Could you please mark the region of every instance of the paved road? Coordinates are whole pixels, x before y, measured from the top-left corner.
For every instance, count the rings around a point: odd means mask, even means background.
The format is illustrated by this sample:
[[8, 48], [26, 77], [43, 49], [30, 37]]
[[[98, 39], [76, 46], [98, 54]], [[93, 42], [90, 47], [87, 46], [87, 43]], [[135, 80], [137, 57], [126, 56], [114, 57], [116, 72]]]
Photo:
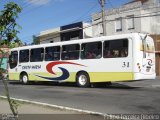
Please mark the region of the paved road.
[[[104, 87], [84, 88], [80, 88], [76, 87], [73, 85], [56, 85], [45, 83], [47, 84], [42, 85], [42, 83], [35, 84], [29, 85], [22, 85], [18, 83], [13, 82], [9, 84], [9, 88], [11, 93], [11, 96], [15, 98], [24, 99], [35, 101], [52, 104], [81, 109], [104, 113], [113, 114], [126, 113], [131, 114], [136, 113], [134, 114], [147, 113], [145, 114], [152, 113], [159, 113], [160, 111], [160, 82], [159, 77], [157, 80], [149, 81], [130, 82], [128, 83], [115, 83], [110, 87]], [[4, 90], [1, 79], [0, 81], [0, 95], [4, 95]]]

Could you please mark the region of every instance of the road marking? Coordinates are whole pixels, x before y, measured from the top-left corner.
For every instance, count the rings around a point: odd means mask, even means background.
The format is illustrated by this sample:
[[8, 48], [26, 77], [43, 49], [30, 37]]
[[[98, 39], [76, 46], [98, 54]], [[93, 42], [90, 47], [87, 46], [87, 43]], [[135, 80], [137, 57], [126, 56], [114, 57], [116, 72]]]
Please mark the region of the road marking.
[[[47, 107], [51, 107], [64, 110], [68, 110], [78, 112], [89, 114], [94, 115], [98, 115], [104, 117], [104, 119], [105, 120], [105, 118], [115, 118], [115, 116], [114, 115], [106, 114], [98, 112], [91, 111], [87, 110], [79, 109], [68, 107], [56, 105], [46, 103], [33, 101], [29, 100], [20, 99], [16, 98], [12, 98], [11, 96], [11, 99], [16, 101], [23, 102], [31, 104], [39, 105]], [[0, 96], [0, 98], [7, 99], [7, 97], [5, 96]]]

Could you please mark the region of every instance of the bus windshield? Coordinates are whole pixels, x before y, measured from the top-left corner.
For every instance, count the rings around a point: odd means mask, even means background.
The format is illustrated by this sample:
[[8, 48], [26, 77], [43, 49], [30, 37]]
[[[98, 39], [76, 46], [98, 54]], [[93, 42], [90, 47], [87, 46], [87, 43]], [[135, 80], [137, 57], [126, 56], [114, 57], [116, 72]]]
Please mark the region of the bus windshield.
[[17, 66], [18, 62], [18, 52], [16, 51], [12, 51], [9, 57], [9, 65], [11, 69], [15, 68]]

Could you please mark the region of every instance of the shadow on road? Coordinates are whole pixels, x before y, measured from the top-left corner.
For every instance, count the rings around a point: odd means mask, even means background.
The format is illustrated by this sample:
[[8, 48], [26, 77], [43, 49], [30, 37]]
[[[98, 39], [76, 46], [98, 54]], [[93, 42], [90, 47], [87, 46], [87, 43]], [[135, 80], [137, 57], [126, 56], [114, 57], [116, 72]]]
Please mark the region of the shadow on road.
[[141, 87], [131, 86], [127, 85], [118, 83], [112, 83], [111, 85], [103, 84], [96, 84], [92, 86], [95, 88], [100, 88], [113, 89], [138, 89]]
[[[142, 87], [130, 86], [118, 83], [113, 83], [110, 85], [109, 85], [105, 83], [96, 84], [98, 83], [94, 84], [91, 84], [91, 87], [89, 88], [93, 88], [108, 89], [138, 89]], [[30, 85], [41, 86], [53, 86], [64, 87], [68, 88], [66, 87], [74, 87], [78, 88], [78, 86], [74, 83], [65, 83], [67, 82], [63, 83], [50, 82], [46, 82], [46, 81], [44, 82], [31, 82], [28, 84], [26, 85], [28, 85], [32, 86]], [[12, 85], [23, 85], [22, 83], [15, 81], [17, 82], [13, 81], [8, 82]]]

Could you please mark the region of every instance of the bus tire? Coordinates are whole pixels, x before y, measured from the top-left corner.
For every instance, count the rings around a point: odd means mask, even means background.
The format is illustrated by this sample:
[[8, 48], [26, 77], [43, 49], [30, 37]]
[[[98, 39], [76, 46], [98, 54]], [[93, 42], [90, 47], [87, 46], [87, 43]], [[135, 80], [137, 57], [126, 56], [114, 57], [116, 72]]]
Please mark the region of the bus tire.
[[106, 82], [107, 87], [108, 86], [111, 86], [113, 84], [110, 82]]
[[21, 75], [21, 80], [22, 84], [28, 84], [28, 75], [25, 73]]
[[76, 78], [76, 82], [79, 87], [85, 87], [83, 88], [87, 87], [90, 87], [90, 80], [89, 75], [85, 72], [82, 72], [78, 73], [78, 74]]

